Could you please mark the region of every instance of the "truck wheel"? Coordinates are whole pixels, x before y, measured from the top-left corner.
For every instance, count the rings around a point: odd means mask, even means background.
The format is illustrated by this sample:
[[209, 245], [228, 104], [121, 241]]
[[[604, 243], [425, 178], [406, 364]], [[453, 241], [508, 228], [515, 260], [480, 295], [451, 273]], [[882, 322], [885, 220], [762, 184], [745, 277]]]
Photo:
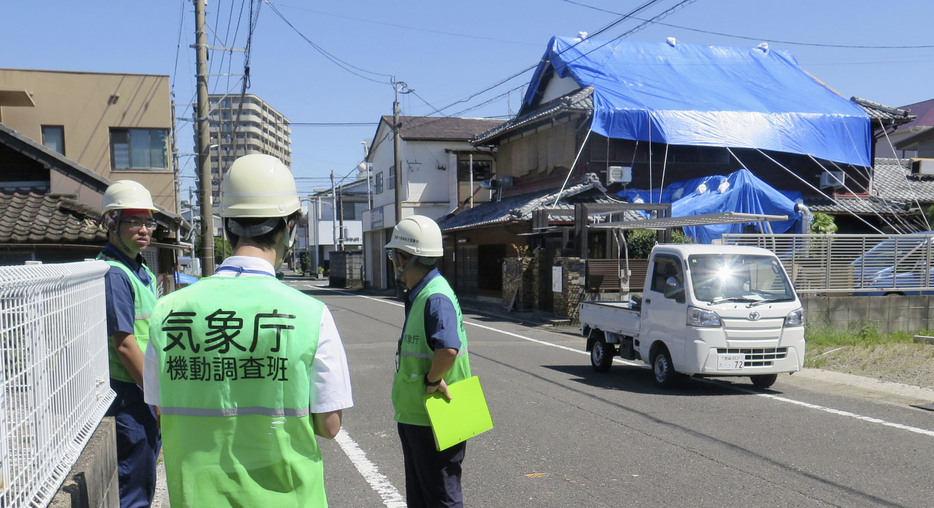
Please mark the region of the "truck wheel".
[[769, 388], [776, 382], [777, 378], [777, 374], [769, 374], [767, 375], [756, 375], [750, 377], [753, 385], [759, 388]]
[[675, 380], [676, 376], [670, 355], [666, 348], [662, 347], [657, 352], [652, 362], [653, 370], [656, 382], [660, 387], [667, 388], [672, 386]]
[[591, 350], [591, 360], [594, 370], [598, 372], [605, 372], [609, 370], [612, 364], [613, 357], [615, 354], [615, 350], [613, 345], [607, 343], [602, 333], [596, 337]]

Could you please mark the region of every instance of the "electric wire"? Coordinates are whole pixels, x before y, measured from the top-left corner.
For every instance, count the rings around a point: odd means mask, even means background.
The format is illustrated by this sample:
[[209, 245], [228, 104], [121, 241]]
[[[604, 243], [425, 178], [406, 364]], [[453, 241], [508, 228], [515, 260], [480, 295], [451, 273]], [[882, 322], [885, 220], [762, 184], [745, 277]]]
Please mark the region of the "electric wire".
[[[744, 40], [763, 42], [769, 42], [781, 44], [812, 47], [850, 49], [927, 49], [934, 48], [934, 45], [855, 45], [805, 42], [747, 36], [700, 29], [656, 21], [650, 21], [653, 24], [700, 33]], [[611, 14], [619, 15], [619, 13], [614, 11], [593, 6], [580, 2], [572, 0], [563, 0], [564, 2]], [[640, 18], [633, 18], [642, 21], [648, 21]]]
[[378, 76], [391, 77], [391, 75], [367, 70], [354, 65], [341, 59], [330, 53], [310, 39], [289, 21], [276, 7], [276, 6], [267, 0], [264, 0], [274, 12], [284, 22], [313, 48], [330, 61], [346, 71], [363, 79], [377, 83], [384, 83], [386, 82], [362, 75], [361, 72]]

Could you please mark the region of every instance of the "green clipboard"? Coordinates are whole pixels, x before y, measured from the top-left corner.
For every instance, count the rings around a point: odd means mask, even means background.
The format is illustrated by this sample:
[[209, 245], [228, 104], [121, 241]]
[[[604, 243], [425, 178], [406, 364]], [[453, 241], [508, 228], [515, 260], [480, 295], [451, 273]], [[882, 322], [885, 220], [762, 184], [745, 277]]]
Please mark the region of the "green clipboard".
[[491, 416], [477, 376], [473, 376], [447, 386], [452, 399], [448, 401], [440, 391], [425, 396], [425, 404], [433, 431], [437, 450], [442, 451], [452, 446], [493, 428]]

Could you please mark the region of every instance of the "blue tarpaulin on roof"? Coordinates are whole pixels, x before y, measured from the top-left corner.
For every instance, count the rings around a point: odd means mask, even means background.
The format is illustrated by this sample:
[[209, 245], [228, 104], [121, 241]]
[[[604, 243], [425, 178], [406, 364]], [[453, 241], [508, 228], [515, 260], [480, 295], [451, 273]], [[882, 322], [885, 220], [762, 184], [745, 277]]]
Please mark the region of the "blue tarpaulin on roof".
[[[641, 190], [624, 190], [617, 193], [631, 203], [672, 203], [671, 217], [683, 217], [713, 213], [732, 212], [789, 216], [789, 220], [769, 222], [773, 233], [785, 233], [803, 218], [796, 210], [796, 199], [800, 200], [800, 193], [779, 191], [764, 182], [745, 169], [741, 169], [726, 176], [718, 175], [675, 182], [664, 188], [651, 191]], [[697, 243], [709, 243], [727, 233], [742, 233], [745, 224], [719, 224], [706, 226], [683, 227], [684, 234]], [[753, 224], [758, 231], [759, 224]]]
[[730, 47], [677, 43], [661, 43], [553, 37], [523, 100], [530, 106], [541, 91], [540, 86], [550, 67], [562, 78], [572, 77], [580, 87], [593, 86], [594, 114], [591, 127], [593, 131], [606, 137], [682, 145], [751, 148], [809, 155], [823, 159], [866, 167], [871, 166], [872, 136], [870, 118], [860, 107], [832, 91], [802, 69], [790, 53], [775, 49]]

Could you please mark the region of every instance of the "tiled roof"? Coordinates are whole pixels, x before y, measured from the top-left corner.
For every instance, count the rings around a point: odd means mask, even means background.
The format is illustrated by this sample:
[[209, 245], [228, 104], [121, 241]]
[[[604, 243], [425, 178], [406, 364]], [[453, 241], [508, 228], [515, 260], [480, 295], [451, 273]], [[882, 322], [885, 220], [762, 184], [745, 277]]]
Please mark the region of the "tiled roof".
[[73, 195], [27, 193], [0, 193], [0, 244], [96, 244], [103, 245], [107, 240], [107, 233], [97, 224], [98, 213], [91, 208], [78, 202]]
[[896, 214], [906, 216], [916, 215], [911, 209], [934, 204], [934, 177], [926, 176], [912, 175], [910, 167], [896, 159], [886, 158], [876, 158], [873, 169], [873, 183], [872, 194], [868, 196], [834, 196], [833, 200], [823, 197], [807, 197], [804, 201], [811, 211], [834, 214], [857, 214], [890, 216]]
[[874, 166], [874, 193], [882, 199], [904, 201], [917, 201], [928, 204], [934, 203], [934, 177], [918, 175], [913, 175], [907, 160], [900, 161], [896, 159], [884, 158], [876, 158]]
[[[540, 209], [555, 209], [549, 216], [549, 222], [574, 222], [574, 204], [581, 202], [604, 204], [619, 202], [608, 197], [604, 188], [594, 174], [589, 174], [578, 184], [564, 189], [561, 193], [561, 199], [555, 204], [558, 193], [556, 188], [506, 197], [499, 201], [484, 203], [439, 221], [440, 227], [445, 233], [469, 228], [496, 225], [510, 222], [531, 220], [533, 212]], [[637, 215], [632, 216], [627, 212], [627, 219], [644, 218]]]
[[[422, 141], [432, 140], [465, 141], [469, 140], [481, 132], [491, 129], [504, 122], [505, 120], [477, 118], [439, 117], [399, 116], [399, 120], [401, 124], [401, 137], [407, 141], [423, 140]], [[384, 114], [382, 121], [391, 126], [393, 116]]]
[[475, 144], [483, 144], [488, 142], [508, 131], [514, 130], [561, 111], [569, 111], [592, 112], [593, 108], [593, 87], [589, 86], [577, 90], [559, 98], [546, 102], [534, 110], [517, 117], [494, 128], [477, 135], [471, 142]]
[[910, 111], [906, 109], [895, 108], [887, 106], [864, 99], [852, 96], [850, 100], [859, 106], [869, 115], [871, 119], [885, 125], [899, 125], [908, 123], [915, 119], [915, 116], [910, 114]]
[[907, 212], [909, 206], [901, 201], [889, 201], [874, 197], [840, 196], [834, 196], [833, 200], [820, 196], [810, 196], [804, 198], [804, 202], [811, 212], [817, 212], [833, 214], [846, 214], [891, 215], [896, 213], [903, 214]]

